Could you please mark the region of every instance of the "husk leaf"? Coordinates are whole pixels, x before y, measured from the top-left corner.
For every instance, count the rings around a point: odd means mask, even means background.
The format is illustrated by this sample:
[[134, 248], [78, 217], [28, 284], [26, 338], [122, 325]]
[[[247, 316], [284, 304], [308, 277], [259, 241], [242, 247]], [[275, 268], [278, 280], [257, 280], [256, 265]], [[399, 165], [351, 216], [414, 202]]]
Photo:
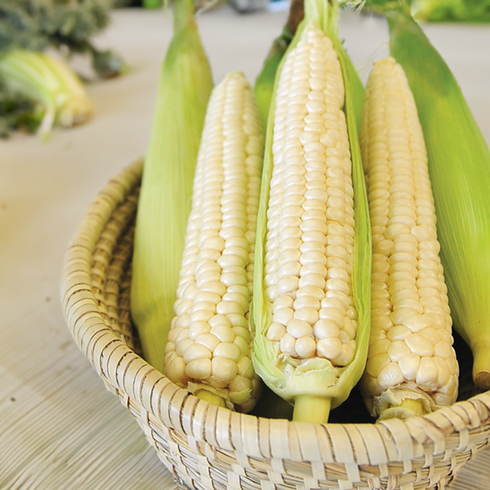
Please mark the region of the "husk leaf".
[[180, 0], [175, 3], [174, 18], [174, 34], [162, 66], [157, 99], [147, 155], [145, 159], [136, 225], [131, 294], [131, 312], [139, 333], [145, 359], [158, 370], [163, 371], [165, 345], [170, 322], [173, 316], [173, 309], [184, 247], [187, 219], [190, 211], [195, 168], [208, 100], [213, 87], [211, 71], [193, 16], [194, 8], [192, 0]]
[[428, 153], [429, 169], [436, 209], [438, 236], [441, 246], [441, 257], [448, 289], [449, 303], [455, 328], [471, 348], [474, 356], [473, 377], [476, 385], [490, 390], [490, 195], [490, 150], [470, 110], [456, 79], [443, 59], [429, 41], [420, 27], [405, 11], [394, 9], [385, 12], [390, 30], [390, 50], [392, 55], [403, 68], [415, 99]]

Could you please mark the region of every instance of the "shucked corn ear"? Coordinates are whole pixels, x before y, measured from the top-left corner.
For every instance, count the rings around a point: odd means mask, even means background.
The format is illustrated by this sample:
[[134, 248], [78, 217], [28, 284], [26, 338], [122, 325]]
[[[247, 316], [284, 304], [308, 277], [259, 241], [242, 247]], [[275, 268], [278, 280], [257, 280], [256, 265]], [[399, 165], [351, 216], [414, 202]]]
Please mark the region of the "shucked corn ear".
[[208, 100], [213, 87], [211, 71], [193, 17], [193, 0], [177, 0], [174, 9], [174, 34], [163, 63], [148, 152], [145, 161], [136, 223], [131, 294], [131, 312], [140, 336], [145, 359], [158, 370], [163, 371], [165, 342], [173, 311], [185, 238], [186, 224], [190, 208], [195, 167]]
[[458, 381], [458, 365], [452, 344], [451, 323], [446, 286], [439, 254], [440, 247], [437, 237], [435, 212], [427, 162], [427, 154], [415, 103], [402, 68], [390, 57], [376, 63], [369, 76], [366, 91], [361, 130], [361, 152], [365, 170], [373, 236], [372, 315], [369, 353], [362, 385], [367, 404], [372, 414], [381, 418], [426, 413], [438, 407], [450, 405], [456, 401]]
[[476, 385], [486, 390], [490, 389], [490, 163], [490, 150], [475, 120], [453, 75], [440, 55], [430, 43], [422, 30], [409, 14], [396, 9], [385, 12], [390, 30], [390, 50], [392, 55], [404, 69], [415, 99], [427, 147], [430, 173], [438, 222], [438, 235], [441, 246], [441, 260], [444, 267], [450, 306], [455, 328], [471, 348], [474, 356], [473, 378]]
[[236, 72], [228, 75], [213, 91], [208, 107], [199, 154], [194, 184], [192, 208], [189, 219], [175, 307], [175, 316], [172, 321], [165, 353], [165, 372], [169, 379], [209, 402], [246, 412], [253, 408], [260, 392], [260, 382], [254, 373], [251, 357], [251, 335], [249, 325], [249, 307], [252, 291], [254, 247], [263, 153], [263, 135], [258, 111], [251, 87], [241, 73]]
[[271, 389], [294, 405], [293, 419], [326, 423], [330, 409], [345, 400], [361, 375], [365, 362], [369, 330], [370, 288], [370, 238], [366, 197], [357, 139], [357, 125], [350, 88], [354, 74], [337, 37], [337, 5], [318, 0], [306, 0], [305, 16], [279, 68], [269, 117], [257, 233], [253, 309], [255, 331], [253, 360], [256, 371]]

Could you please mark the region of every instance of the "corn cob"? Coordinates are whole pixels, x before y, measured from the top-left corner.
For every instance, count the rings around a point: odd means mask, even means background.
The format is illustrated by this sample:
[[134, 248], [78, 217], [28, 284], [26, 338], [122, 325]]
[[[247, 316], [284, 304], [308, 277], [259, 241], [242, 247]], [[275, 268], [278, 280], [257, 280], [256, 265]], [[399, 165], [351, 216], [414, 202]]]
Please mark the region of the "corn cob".
[[135, 248], [133, 256], [133, 274], [131, 288], [131, 313], [139, 334], [145, 359], [157, 369], [163, 372], [165, 342], [173, 310], [185, 237], [185, 227], [190, 209], [193, 181], [198, 150], [208, 101], [213, 85], [210, 67], [201, 43], [197, 27], [193, 17], [194, 5], [192, 0], [177, 0], [174, 9], [174, 34], [163, 63], [160, 78], [157, 101], [148, 151], [144, 165], [141, 192], [139, 200], [135, 234]]
[[396, 9], [385, 12], [390, 30], [390, 52], [406, 73], [417, 107], [427, 147], [430, 173], [438, 222], [438, 235], [441, 245], [441, 260], [444, 268], [452, 317], [455, 329], [469, 345], [473, 353], [473, 379], [476, 385], [483, 389], [490, 390], [490, 302], [488, 298], [488, 286], [490, 282], [490, 250], [488, 246], [490, 239], [490, 150], [476, 122], [452, 73], [440, 55], [430, 43], [418, 24], [405, 12]]
[[[274, 161], [268, 211], [268, 228], [265, 263], [267, 294], [272, 306], [273, 323], [268, 329], [267, 338], [276, 343], [280, 353], [302, 359], [310, 358], [317, 353], [337, 365], [344, 366], [352, 360], [355, 348], [354, 338], [357, 328], [357, 312], [354, 307], [351, 276], [354, 239], [354, 213], [350, 155], [344, 114], [341, 110], [344, 98], [341, 67], [331, 41], [318, 29], [312, 27], [304, 31], [296, 49], [290, 53], [281, 75], [278, 86], [273, 149]], [[293, 69], [311, 76], [310, 84], [292, 76]], [[317, 77], [314, 68], [317, 60], [320, 67]]]
[[[256, 249], [256, 269], [253, 306], [255, 328], [254, 363], [256, 370], [272, 390], [294, 404], [294, 419], [326, 423], [330, 409], [345, 400], [360, 376], [364, 365], [367, 345], [362, 341], [369, 326], [369, 318], [359, 298], [369, 301], [369, 291], [356, 291], [359, 278], [369, 272], [370, 245], [366, 203], [363, 199], [364, 184], [356, 145], [356, 121], [352, 110], [348, 110], [349, 138], [345, 114], [342, 110], [346, 96], [351, 105], [351, 95], [343, 92], [347, 66], [336, 35], [336, 9], [323, 2], [307, 1], [305, 5], [305, 17], [279, 69], [275, 95], [269, 119]], [[357, 178], [354, 186], [350, 149], [351, 143], [356, 165]], [[353, 207], [355, 191], [359, 191], [357, 213]], [[360, 244], [360, 230], [364, 233], [365, 247]], [[331, 37], [326, 35], [325, 30], [331, 31]]]
[[172, 321], [165, 353], [165, 371], [170, 380], [212, 403], [246, 412], [253, 408], [260, 392], [260, 383], [253, 370], [250, 351], [251, 337], [248, 318], [253, 275], [253, 255], [263, 150], [263, 138], [258, 111], [251, 88], [243, 75], [237, 72], [229, 74], [213, 91], [207, 112], [199, 154], [194, 185], [192, 209], [189, 219], [176, 302], [174, 306], [176, 316]]
[[370, 344], [366, 369], [362, 384], [368, 406], [373, 414], [383, 418], [429, 412], [437, 407], [451, 405], [457, 398], [458, 369], [451, 331], [452, 323], [436, 231], [436, 218], [427, 163], [427, 154], [415, 104], [402, 68], [390, 57], [376, 63], [369, 76], [361, 124], [361, 144], [362, 158], [365, 169], [373, 238], [372, 311]]

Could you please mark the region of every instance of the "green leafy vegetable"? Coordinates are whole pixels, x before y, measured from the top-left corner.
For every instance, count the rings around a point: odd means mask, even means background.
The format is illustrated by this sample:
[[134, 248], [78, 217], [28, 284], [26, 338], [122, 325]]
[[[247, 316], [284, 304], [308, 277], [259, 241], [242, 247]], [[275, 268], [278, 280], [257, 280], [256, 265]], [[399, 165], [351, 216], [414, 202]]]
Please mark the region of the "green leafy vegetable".
[[12, 129], [30, 132], [38, 131], [46, 138], [54, 125], [72, 126], [88, 119], [93, 109], [80, 80], [63, 60], [54, 58], [44, 52], [49, 49], [60, 51], [63, 55], [86, 54], [90, 56], [94, 72], [101, 78], [109, 78], [125, 72], [126, 66], [121, 57], [111, 51], [96, 48], [90, 39], [108, 25], [114, 0], [0, 0], [0, 134], [5, 138]]
[[15, 96], [11, 95], [3, 84], [0, 84], [0, 138], [5, 138], [9, 137], [11, 131], [15, 130], [28, 133], [34, 133], [39, 128], [46, 111], [40, 105], [20, 96]]
[[109, 24], [111, 8], [113, 4], [112, 0], [0, 0], [0, 54], [17, 49], [23, 49], [35, 51], [44, 51], [49, 48], [62, 49], [67, 50], [69, 54], [78, 53], [91, 55], [92, 65], [97, 75], [104, 78], [114, 76], [123, 71], [125, 66], [121, 57], [111, 51], [98, 50], [91, 41], [92, 37], [104, 29]]

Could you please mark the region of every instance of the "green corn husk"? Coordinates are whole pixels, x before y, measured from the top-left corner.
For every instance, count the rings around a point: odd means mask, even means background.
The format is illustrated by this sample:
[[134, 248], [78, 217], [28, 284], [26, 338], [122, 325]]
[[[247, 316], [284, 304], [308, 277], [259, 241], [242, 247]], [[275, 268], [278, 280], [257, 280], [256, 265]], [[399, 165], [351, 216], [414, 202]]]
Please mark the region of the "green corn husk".
[[304, 17], [303, 0], [292, 0], [290, 6], [288, 19], [280, 35], [274, 41], [264, 62], [263, 67], [254, 84], [254, 92], [258, 107], [260, 116], [264, 130], [267, 126], [267, 123], [271, 101], [273, 96], [274, 84], [276, 73], [283, 56], [292, 40], [299, 24]]
[[258, 104], [261, 121], [264, 128], [266, 128], [271, 100], [272, 99], [275, 77], [277, 70], [282, 58], [294, 35], [287, 23], [283, 29], [281, 35], [274, 40], [263, 67], [254, 84], [254, 93]]
[[[313, 358], [299, 369], [284, 370], [287, 363], [279, 361], [276, 349], [266, 337], [267, 330], [272, 321], [270, 303], [266, 296], [264, 262], [267, 227], [267, 207], [272, 169], [272, 146], [275, 100], [271, 102], [267, 128], [263, 175], [258, 216], [254, 278], [254, 293], [252, 306], [253, 324], [255, 330], [253, 359], [255, 370], [271, 390], [294, 405], [293, 420], [298, 420], [323, 423], [328, 421], [329, 411], [345, 401], [363, 373], [367, 354], [370, 326], [370, 304], [371, 238], [366, 191], [358, 139], [358, 126], [363, 96], [363, 87], [338, 37], [338, 3], [319, 0], [305, 0], [305, 18], [299, 26], [288, 50], [295, 47], [305, 27], [312, 21], [330, 37], [339, 55], [345, 86], [345, 109], [353, 168], [354, 203], [356, 224], [353, 275], [353, 290], [355, 305], [358, 312], [358, 331], [356, 337], [356, 351], [353, 361], [347, 366], [342, 368], [334, 367], [327, 359]], [[286, 57], [287, 51], [277, 70], [276, 85]]]
[[46, 139], [49, 135], [53, 126], [70, 127], [84, 122], [93, 114], [93, 105], [88, 97], [81, 81], [64, 62], [60, 61], [45, 53], [19, 49], [0, 55], [0, 77], [4, 86], [10, 92], [40, 105], [44, 111], [44, 116], [38, 130], [42, 138]]
[[483, 389], [490, 390], [490, 302], [488, 293], [490, 281], [490, 151], [456, 80], [446, 63], [429, 41], [418, 24], [409, 14], [408, 9], [394, 8], [382, 11], [388, 21], [390, 32], [390, 50], [392, 55], [403, 67], [415, 99], [428, 153], [429, 169], [436, 208], [438, 235], [441, 246], [441, 259], [444, 269], [454, 327], [471, 348], [474, 357], [473, 372], [474, 384]]
[[165, 342], [173, 311], [185, 238], [187, 219], [190, 212], [195, 166], [208, 100], [213, 87], [211, 69], [202, 45], [194, 18], [193, 0], [176, 0], [174, 10], [174, 34], [162, 66], [157, 99], [148, 151], [145, 161], [136, 224], [131, 295], [131, 313], [139, 333], [145, 359], [157, 369], [163, 372]]

